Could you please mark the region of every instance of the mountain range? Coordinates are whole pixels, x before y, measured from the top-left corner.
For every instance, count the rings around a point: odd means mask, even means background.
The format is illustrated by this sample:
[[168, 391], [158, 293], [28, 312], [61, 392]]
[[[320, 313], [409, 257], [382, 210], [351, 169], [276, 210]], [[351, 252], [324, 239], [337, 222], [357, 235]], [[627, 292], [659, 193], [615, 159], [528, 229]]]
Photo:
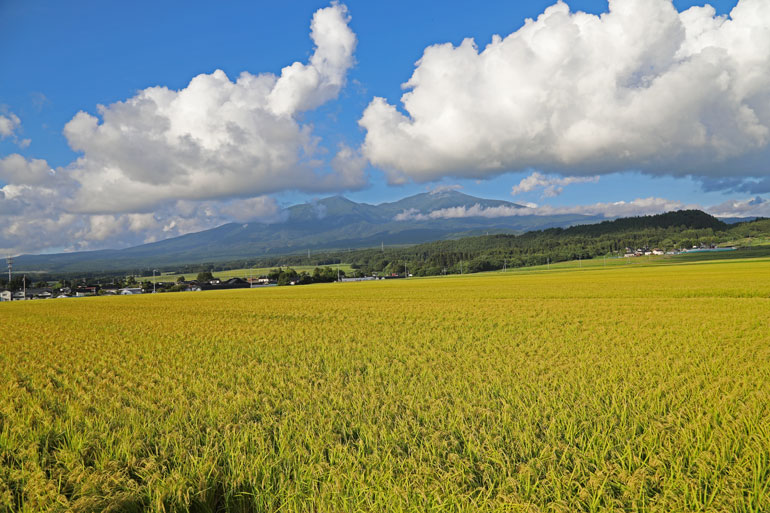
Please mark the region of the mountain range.
[[[226, 261], [311, 251], [415, 244], [444, 239], [451, 239], [487, 233], [521, 233], [526, 231], [597, 222], [605, 218], [573, 214], [541, 216], [527, 213], [528, 207], [505, 201], [479, 198], [451, 190], [418, 194], [397, 201], [375, 205], [354, 202], [341, 196], [329, 197], [315, 202], [296, 205], [287, 208], [280, 222], [229, 223], [215, 228], [128, 248], [38, 255], [23, 255], [15, 258], [14, 269], [20, 271], [65, 272], [134, 269], [206, 262]], [[497, 208], [499, 214], [514, 213], [498, 217], [474, 216], [466, 210], [482, 211]], [[456, 213], [440, 216], [429, 215], [445, 209], [456, 209]]]

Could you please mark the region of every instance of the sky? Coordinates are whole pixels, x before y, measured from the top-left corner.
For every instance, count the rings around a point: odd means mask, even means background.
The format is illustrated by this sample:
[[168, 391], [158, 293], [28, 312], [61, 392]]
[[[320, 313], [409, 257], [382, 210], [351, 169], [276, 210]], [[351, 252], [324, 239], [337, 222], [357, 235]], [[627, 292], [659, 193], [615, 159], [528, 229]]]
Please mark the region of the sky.
[[448, 186], [479, 197], [502, 199], [529, 206], [532, 213], [583, 212], [609, 216], [646, 214], [681, 208], [701, 208], [718, 216], [770, 216], [770, 4], [765, 0], [725, 0], [706, 4], [685, 0], [409, 2], [323, 1], [135, 2], [0, 0], [0, 252], [14, 254], [125, 247], [237, 221], [281, 222], [285, 207], [336, 194], [367, 203], [379, 203]]

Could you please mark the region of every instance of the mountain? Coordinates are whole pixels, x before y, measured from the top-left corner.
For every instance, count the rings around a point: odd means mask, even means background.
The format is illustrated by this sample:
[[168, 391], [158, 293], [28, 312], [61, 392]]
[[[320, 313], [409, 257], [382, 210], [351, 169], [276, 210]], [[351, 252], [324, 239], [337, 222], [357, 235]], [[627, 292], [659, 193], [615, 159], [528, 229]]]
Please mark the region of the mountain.
[[[527, 207], [506, 201], [482, 199], [454, 191], [417, 194], [394, 202], [375, 205], [354, 202], [338, 195], [315, 202], [295, 205], [287, 209], [283, 221], [275, 223], [231, 223], [207, 230], [130, 248], [41, 255], [23, 255], [15, 259], [14, 268], [23, 271], [66, 272], [122, 270], [167, 267], [181, 264], [248, 259], [264, 256], [323, 250], [372, 247], [382, 245], [407, 245], [488, 233], [519, 233], [530, 230], [569, 226], [600, 221], [604, 218], [571, 214], [544, 216], [527, 214]], [[468, 214], [466, 209], [491, 209], [509, 210], [514, 214], [503, 217], [486, 217]], [[441, 215], [435, 214], [443, 209], [456, 209]]]

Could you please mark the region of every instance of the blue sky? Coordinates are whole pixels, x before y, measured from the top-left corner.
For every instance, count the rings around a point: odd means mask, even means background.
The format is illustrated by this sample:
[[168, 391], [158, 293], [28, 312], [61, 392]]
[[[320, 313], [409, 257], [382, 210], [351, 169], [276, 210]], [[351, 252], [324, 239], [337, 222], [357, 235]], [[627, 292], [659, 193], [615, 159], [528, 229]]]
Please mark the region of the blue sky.
[[[600, 148], [593, 156], [571, 160], [544, 150], [527, 160], [505, 153], [493, 157], [503, 162], [490, 171], [482, 159], [453, 161], [437, 150], [435, 162], [398, 162], [363, 146], [367, 134], [386, 151], [395, 143], [388, 139], [395, 126], [385, 127], [378, 141], [373, 127], [358, 124], [374, 97], [383, 97], [385, 104], [414, 122], [409, 135], [433, 125], [428, 107], [423, 107], [421, 120], [401, 103], [402, 85], [416, 72], [416, 63], [429, 46], [450, 42], [456, 49], [465, 38], [472, 38], [481, 52], [497, 33], [504, 38], [520, 29], [526, 18], [537, 19], [554, 1], [513, 2], [423, 2], [347, 0], [348, 26], [357, 41], [350, 65], [342, 69], [343, 84], [317, 106], [291, 114], [299, 127], [312, 127], [317, 173], [331, 173], [331, 159], [345, 146], [358, 156], [357, 165], [364, 167], [365, 180], [345, 178], [338, 186], [308, 187], [296, 191], [286, 184], [275, 191], [257, 187], [248, 194], [239, 194], [237, 188], [209, 197], [196, 193], [162, 196], [151, 202], [118, 208], [113, 213], [104, 205], [51, 212], [51, 216], [155, 215], [160, 222], [172, 218], [173, 201], [220, 201], [259, 197], [263, 206], [273, 201], [282, 206], [340, 192], [354, 200], [374, 203], [393, 200], [441, 185], [462, 185], [464, 193], [555, 207], [624, 201], [652, 197], [705, 206], [752, 197], [760, 188], [739, 185], [743, 179], [762, 181], [766, 152], [752, 150], [753, 165], [745, 164], [743, 152], [704, 172], [710, 187], [703, 188], [698, 168], [668, 172], [681, 164], [680, 156], [657, 160], [655, 151], [629, 162], [618, 156], [602, 160]], [[313, 13], [331, 4], [317, 1], [267, 2], [69, 2], [8, 0], [0, 3], [0, 113], [14, 126], [0, 141], [0, 159], [16, 154], [31, 162], [38, 158], [63, 177], [80, 156], [89, 160], [80, 180], [98, 180], [99, 165], [110, 166], [107, 150], [92, 147], [87, 139], [75, 144], [63, 131], [81, 110], [103, 122], [97, 106], [126, 101], [147, 88], [161, 85], [175, 92], [186, 88], [193, 77], [222, 69], [233, 83], [241, 73], [281, 75], [282, 68], [296, 62], [307, 63], [315, 51], [309, 28]], [[546, 195], [542, 186], [512, 196], [511, 189], [535, 172], [556, 180], [570, 175], [601, 178], [559, 186], [560, 193]], [[609, 9], [606, 1], [567, 1], [572, 12], [605, 13]], [[181, 222], [168, 231], [135, 232], [148, 240], [206, 225], [191, 222], [184, 229]], [[737, 1], [711, 1], [718, 17], [731, 12]], [[418, 151], [421, 144], [448, 145], [432, 132], [426, 143], [416, 136], [410, 143]], [[413, 89], [429, 99], [437, 84], [426, 80]], [[112, 237], [90, 238], [90, 242], [76, 247], [97, 247], [116, 243]], [[71, 239], [85, 234], [92, 218], [78, 218], [80, 229], [70, 232]], [[733, 178], [731, 170], [748, 166], [729, 187], [712, 185], [718, 181]], [[0, 248], [15, 249], [13, 238], [7, 234], [5, 242], [0, 235]], [[680, 12], [701, 2], [673, 1]], [[436, 55], [433, 66], [456, 66]], [[25, 228], [38, 230], [47, 221], [41, 218]], [[688, 151], [683, 157], [696, 166], [699, 157]], [[9, 177], [0, 173], [0, 186], [14, 185]], [[13, 220], [15, 232], [25, 229], [21, 220]], [[708, 168], [714, 156], [704, 152], [703, 161]], [[89, 194], [115, 193], [96, 187]], [[467, 114], [459, 122], [479, 122]], [[490, 146], [510, 143], [491, 140]], [[70, 248], [60, 241], [55, 248]], [[637, 0], [617, 0], [630, 5]], [[376, 122], [384, 122], [384, 110]], [[534, 121], [521, 118], [522, 125]]]

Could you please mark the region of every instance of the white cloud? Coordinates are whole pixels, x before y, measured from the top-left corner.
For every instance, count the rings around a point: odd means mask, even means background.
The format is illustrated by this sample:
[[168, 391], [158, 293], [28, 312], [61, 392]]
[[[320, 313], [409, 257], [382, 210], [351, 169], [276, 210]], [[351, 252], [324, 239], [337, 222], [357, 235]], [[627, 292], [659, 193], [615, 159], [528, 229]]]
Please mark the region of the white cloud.
[[261, 196], [252, 198], [234, 200], [224, 204], [215, 204], [210, 207], [219, 211], [217, 215], [241, 222], [257, 222], [270, 223], [279, 222], [285, 220], [287, 212], [279, 207], [274, 198], [267, 196]]
[[720, 217], [770, 217], [770, 201], [758, 196], [752, 198], [740, 200], [735, 199], [726, 201], [720, 204], [708, 208], [707, 211], [713, 215]]
[[60, 190], [48, 184], [34, 186], [8, 185], [0, 189], [0, 253], [38, 252], [42, 249], [61, 251], [82, 250], [131, 246], [212, 228], [231, 222], [256, 222], [271, 223], [284, 221], [287, 212], [281, 208], [272, 197], [264, 196], [224, 201], [195, 201], [183, 200], [158, 209], [152, 213], [104, 214], [73, 214], [63, 208]]
[[543, 197], [555, 197], [561, 194], [565, 186], [577, 183], [594, 183], [599, 180], [599, 176], [585, 177], [568, 176], [566, 177], [548, 176], [538, 172], [533, 172], [531, 175], [521, 180], [519, 184], [513, 187], [511, 194], [515, 195], [539, 189], [543, 189]]
[[20, 119], [14, 113], [10, 113], [7, 115], [0, 115], [0, 139], [13, 136], [20, 125]]
[[458, 184], [451, 184], [449, 185], [438, 185], [433, 187], [429, 187], [428, 190], [431, 195], [436, 195], [441, 194], [447, 192], [463, 190], [463, 186]]
[[526, 215], [532, 215], [531, 209], [525, 208], [508, 206], [484, 207], [478, 204], [469, 207], [463, 206], [446, 208], [434, 210], [427, 213], [422, 213], [416, 209], [409, 209], [397, 214], [393, 219], [397, 221], [418, 220], [449, 219], [457, 218], [478, 217], [493, 218]]
[[45, 160], [37, 159], [32, 159], [28, 160], [19, 154], [13, 154], [4, 158], [0, 158], [0, 182], [21, 185], [39, 185], [54, 178], [56, 174], [55, 171], [50, 168]]
[[5, 114], [0, 114], [0, 140], [9, 138], [18, 146], [23, 149], [29, 146], [31, 142], [30, 138], [23, 139], [19, 139], [19, 133], [21, 130], [21, 120], [17, 115], [11, 112], [7, 112], [6, 107], [2, 106], [3, 111], [5, 111]]
[[196, 76], [183, 90], [175, 91], [162, 87], [153, 87], [140, 91], [131, 99], [98, 108], [99, 117], [81, 111], [65, 126], [64, 133], [71, 147], [83, 154], [67, 171], [81, 186], [70, 208], [83, 213], [106, 213], [148, 211], [175, 200], [201, 200], [257, 195], [286, 190], [322, 191], [361, 187], [364, 183], [363, 166], [341, 165], [342, 161], [351, 161], [350, 150], [342, 148], [332, 171], [324, 171], [324, 162], [317, 157], [318, 140], [312, 133], [312, 126], [297, 121], [297, 115], [305, 110], [314, 108], [335, 97], [344, 84], [347, 70], [352, 66], [356, 37], [347, 24], [349, 19], [345, 5], [335, 4], [316, 12], [311, 23], [311, 35], [316, 47], [307, 64], [297, 62], [284, 68], [279, 76], [267, 73], [256, 75], [244, 72], [233, 82], [221, 70]]
[[405, 88], [401, 111], [382, 98], [373, 98], [359, 122], [367, 131], [362, 150], [371, 163], [384, 169], [391, 183], [436, 180], [445, 176], [483, 178], [514, 170], [534, 169], [568, 175], [593, 175], [634, 169], [653, 175], [696, 176], [761, 176], [770, 173], [770, 22], [770, 4], [765, 0], [740, 0], [729, 16], [716, 16], [713, 7], [694, 7], [679, 14], [669, 0], [610, 0], [609, 12], [599, 16], [572, 11], [561, 1], [505, 38], [496, 36], [481, 52], [470, 38], [458, 46], [439, 44], [426, 48]]
[[591, 216], [601, 216], [609, 218], [655, 214], [675, 210], [695, 208], [702, 208], [696, 205], [684, 205], [682, 202], [660, 198], [650, 197], [627, 201], [561, 207], [541, 206], [530, 204], [522, 208], [508, 206], [484, 207], [479, 204], [468, 207], [464, 206], [439, 209], [424, 213], [420, 212], [415, 209], [404, 210], [393, 218], [397, 221], [464, 218], [474, 217], [495, 218], [518, 216], [543, 215], [576, 214]]

